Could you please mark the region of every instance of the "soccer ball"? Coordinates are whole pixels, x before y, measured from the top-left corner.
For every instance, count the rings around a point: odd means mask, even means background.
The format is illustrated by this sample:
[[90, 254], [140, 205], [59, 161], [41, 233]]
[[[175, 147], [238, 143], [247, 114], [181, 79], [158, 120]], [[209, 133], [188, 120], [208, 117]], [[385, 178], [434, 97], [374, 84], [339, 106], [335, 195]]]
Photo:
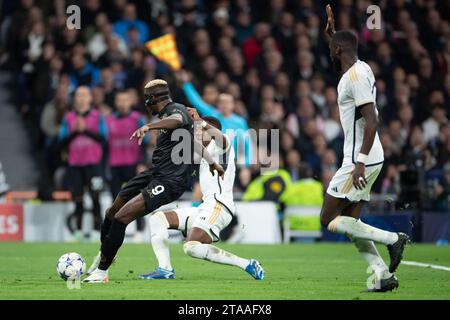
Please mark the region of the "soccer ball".
[[86, 272], [86, 263], [82, 256], [74, 252], [70, 252], [72, 253], [67, 253], [61, 256], [58, 261], [56, 267], [58, 273], [62, 279], [66, 281], [71, 280], [79, 279], [80, 276]]

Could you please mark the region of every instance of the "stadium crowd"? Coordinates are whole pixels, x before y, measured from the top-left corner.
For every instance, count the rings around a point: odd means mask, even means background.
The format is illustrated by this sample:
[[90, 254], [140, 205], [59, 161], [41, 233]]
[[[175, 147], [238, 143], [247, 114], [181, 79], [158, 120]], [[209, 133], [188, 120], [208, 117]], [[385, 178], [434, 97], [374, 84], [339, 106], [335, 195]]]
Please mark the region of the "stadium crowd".
[[[75, 1], [55, 0], [2, 1], [0, 63], [15, 71], [18, 105], [35, 141], [35, 145], [44, 150], [46, 171], [57, 188], [68, 188], [69, 179], [63, 179], [68, 159], [60, 156], [62, 141], [71, 134], [66, 130], [69, 112], [77, 105], [84, 110], [83, 102], [75, 103], [78, 86], [86, 86], [90, 89], [80, 95], [92, 95], [92, 103], [85, 107], [94, 109], [102, 120], [92, 136], [99, 144], [107, 145], [111, 135], [100, 133], [111, 117], [127, 116], [131, 110], [137, 111], [135, 126], [144, 121], [142, 89], [146, 82], [155, 78], [164, 78], [169, 82], [174, 100], [196, 107], [200, 113], [218, 116], [225, 128], [251, 128], [280, 129], [280, 166], [286, 170], [293, 181], [310, 176], [321, 182], [325, 188], [342, 161], [343, 134], [339, 121], [336, 89], [338, 78], [330, 63], [328, 43], [324, 33], [326, 3], [331, 2], [336, 16], [337, 29], [350, 29], [358, 34], [360, 42], [359, 58], [369, 63], [376, 77], [377, 103], [380, 114], [380, 136], [385, 152], [385, 166], [372, 191], [382, 194], [404, 194], [405, 200], [417, 194], [435, 209], [448, 209], [450, 190], [450, 11], [450, 1], [422, 0], [368, 1], [364, 0], [315, 1], [311, 0], [223, 0], [213, 1], [191, 0], [166, 1], [96, 0]], [[178, 49], [182, 58], [183, 69], [175, 73], [152, 56], [145, 47], [145, 42], [167, 33], [175, 34]], [[259, 172], [258, 166], [247, 162], [239, 166], [235, 190], [242, 191]], [[155, 135], [151, 134], [141, 155], [125, 165], [141, 169], [147, 165], [155, 144]], [[66, 6], [78, 3], [81, 7], [81, 30], [66, 28]], [[372, 3], [381, 7], [382, 30], [368, 30], [366, 8]], [[112, 181], [111, 161], [106, 153], [96, 160], [101, 166], [107, 181]], [[247, 159], [257, 156], [259, 149], [254, 145], [245, 149], [243, 156]], [[84, 131], [88, 125], [74, 118], [74, 130]]]

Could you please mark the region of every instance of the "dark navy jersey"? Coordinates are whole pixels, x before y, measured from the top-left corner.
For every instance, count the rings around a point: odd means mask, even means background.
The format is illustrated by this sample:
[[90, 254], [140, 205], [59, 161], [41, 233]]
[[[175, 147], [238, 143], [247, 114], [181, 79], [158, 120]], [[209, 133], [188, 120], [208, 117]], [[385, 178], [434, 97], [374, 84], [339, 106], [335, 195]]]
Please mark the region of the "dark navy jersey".
[[[174, 102], [170, 102], [159, 112], [158, 117], [163, 119], [176, 114], [180, 115], [183, 122], [182, 126], [176, 129], [159, 129], [156, 145], [152, 159], [152, 174], [156, 177], [164, 177], [164, 179], [171, 180], [183, 189], [190, 188], [190, 181], [192, 172], [193, 156], [194, 151], [193, 146], [194, 121], [188, 113], [186, 106]], [[174, 157], [171, 156], [174, 152]]]

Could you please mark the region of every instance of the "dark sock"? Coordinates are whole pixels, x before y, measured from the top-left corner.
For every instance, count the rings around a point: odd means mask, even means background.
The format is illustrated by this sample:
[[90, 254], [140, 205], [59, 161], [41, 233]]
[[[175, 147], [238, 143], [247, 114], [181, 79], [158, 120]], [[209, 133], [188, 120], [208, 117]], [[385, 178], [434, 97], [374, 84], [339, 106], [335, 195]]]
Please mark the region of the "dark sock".
[[93, 198], [93, 211], [94, 225], [94, 229], [97, 230], [101, 230], [101, 226], [102, 220], [101, 222], [101, 217], [100, 210], [101, 212], [98, 196], [94, 197]]
[[84, 210], [83, 202], [81, 201], [77, 201], [75, 204], [75, 210], [74, 215], [76, 219], [76, 226], [77, 230], [81, 230], [82, 228], [82, 221]]
[[137, 230], [139, 231], [143, 231], [145, 227], [145, 218], [141, 217], [140, 217], [136, 219], [137, 226]]
[[114, 219], [111, 224], [109, 232], [105, 238], [101, 245], [101, 260], [98, 268], [101, 270], [106, 270], [111, 266], [112, 262], [124, 240], [125, 234], [125, 230], [127, 225], [115, 219]]
[[105, 214], [105, 217], [102, 224], [101, 225], [100, 232], [101, 232], [100, 236], [101, 242], [102, 244], [104, 241], [106, 236], [108, 235], [112, 222]]

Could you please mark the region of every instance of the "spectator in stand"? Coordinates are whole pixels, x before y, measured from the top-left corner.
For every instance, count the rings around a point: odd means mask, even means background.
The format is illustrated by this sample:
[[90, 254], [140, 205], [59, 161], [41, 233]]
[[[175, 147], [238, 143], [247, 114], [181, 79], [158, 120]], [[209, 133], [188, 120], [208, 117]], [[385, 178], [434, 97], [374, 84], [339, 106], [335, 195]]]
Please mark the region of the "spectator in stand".
[[423, 132], [420, 126], [415, 126], [412, 130], [409, 140], [409, 144], [405, 147], [406, 151], [404, 151], [405, 157], [404, 161], [408, 169], [412, 169], [413, 170], [419, 168], [423, 166], [424, 152], [426, 147], [426, 143]]
[[73, 87], [84, 86], [93, 87], [100, 84], [101, 79], [100, 76], [100, 70], [94, 65], [88, 62], [86, 58], [83, 54], [79, 53], [80, 54], [74, 54], [71, 59], [73, 69], [70, 76], [71, 83]]
[[233, 135], [232, 142], [236, 155], [237, 164], [243, 166], [251, 166], [253, 157], [252, 150], [252, 144], [251, 137], [247, 134], [248, 126], [246, 120], [233, 112], [234, 110], [235, 102], [233, 96], [229, 94], [220, 94], [217, 99], [217, 109], [212, 105], [204, 101], [194, 87], [187, 72], [183, 70], [177, 73], [177, 77], [181, 81], [183, 90], [190, 104], [197, 109], [201, 116], [212, 116], [218, 118], [222, 125], [222, 131]]
[[246, 11], [242, 10], [237, 14], [235, 27], [236, 33], [236, 39], [238, 44], [240, 45], [246, 41], [247, 39], [253, 35], [253, 27], [251, 24], [251, 18], [250, 14]]
[[438, 137], [439, 133], [440, 126], [448, 123], [448, 120], [446, 116], [446, 111], [444, 106], [440, 104], [432, 106], [431, 116], [422, 124], [423, 128], [425, 140], [428, 142], [434, 138]]
[[[142, 161], [142, 149], [138, 144], [129, 140], [134, 131], [143, 126], [146, 122], [144, 118], [137, 112], [131, 110], [132, 104], [130, 93], [127, 91], [117, 91], [115, 98], [115, 112], [106, 118], [106, 122], [108, 133], [109, 166], [111, 171], [110, 191], [113, 199], [115, 199], [123, 185], [137, 174], [137, 165]], [[135, 242], [143, 242], [143, 231], [145, 227], [145, 222], [144, 218], [137, 218], [137, 231], [134, 237]], [[148, 141], [148, 135], [143, 141], [144, 148]]]
[[448, 124], [440, 125], [439, 136], [429, 143], [429, 145], [433, 150], [439, 164], [443, 165], [448, 162], [450, 162], [450, 123], [446, 123]]
[[87, 48], [94, 62], [103, 55], [107, 51], [108, 47], [108, 43], [111, 38], [116, 39], [118, 48], [123, 55], [127, 55], [128, 51], [127, 45], [123, 39], [113, 32], [113, 26], [109, 23], [105, 14], [100, 14], [97, 19], [97, 23], [96, 23], [98, 30], [89, 41], [87, 45]]
[[49, 185], [52, 185], [52, 179], [56, 170], [61, 164], [61, 158], [59, 155], [58, 140], [58, 136], [63, 118], [69, 107], [69, 95], [67, 86], [60, 85], [56, 91], [54, 99], [48, 102], [44, 108], [40, 120], [40, 126], [46, 138], [45, 145], [45, 156], [48, 172], [49, 170]]
[[294, 150], [289, 150], [286, 156], [285, 165], [286, 163], [286, 169], [289, 173], [292, 181], [296, 182], [299, 178], [299, 171], [301, 159], [300, 153], [297, 150], [293, 149]]
[[138, 39], [140, 44], [144, 44], [145, 42], [149, 40], [149, 32], [148, 27], [146, 23], [142, 21], [137, 19], [137, 15], [136, 8], [134, 4], [129, 3], [125, 6], [122, 19], [114, 23], [113, 29], [115, 33], [119, 35], [129, 46], [130, 44], [130, 30], [134, 30], [138, 32], [139, 36]]
[[[107, 137], [107, 128], [103, 116], [96, 110], [91, 108], [92, 98], [91, 92], [89, 88], [85, 86], [81, 86], [76, 89], [74, 100], [74, 111], [69, 112], [65, 116], [59, 132], [59, 142], [68, 148], [68, 165], [67, 180], [68, 186], [72, 194], [72, 198], [75, 203], [75, 211], [67, 218], [67, 225], [72, 234], [74, 240], [81, 240], [85, 237], [82, 232], [82, 220], [84, 212], [83, 196], [86, 187], [89, 191], [93, 205], [92, 211], [94, 218], [94, 228], [96, 232], [92, 232], [89, 236], [93, 239], [99, 239], [100, 233], [101, 217], [100, 210], [99, 193], [103, 188], [103, 171], [101, 165], [103, 154], [103, 147]], [[74, 228], [71, 221], [75, 218], [75, 226]]]
[[434, 192], [434, 196], [436, 203], [436, 208], [447, 212], [450, 208], [450, 161], [444, 165], [444, 172], [441, 179], [439, 181], [435, 186], [433, 192]]
[[260, 55], [263, 49], [262, 46], [263, 40], [270, 35], [270, 26], [266, 23], [261, 22], [255, 25], [254, 35], [246, 40], [243, 44], [243, 52], [247, 66], [253, 66], [256, 58]]
[[412, 128], [414, 116], [412, 108], [409, 104], [404, 104], [400, 106], [398, 113], [398, 117], [400, 121], [401, 126], [400, 133], [401, 137], [406, 141]]

